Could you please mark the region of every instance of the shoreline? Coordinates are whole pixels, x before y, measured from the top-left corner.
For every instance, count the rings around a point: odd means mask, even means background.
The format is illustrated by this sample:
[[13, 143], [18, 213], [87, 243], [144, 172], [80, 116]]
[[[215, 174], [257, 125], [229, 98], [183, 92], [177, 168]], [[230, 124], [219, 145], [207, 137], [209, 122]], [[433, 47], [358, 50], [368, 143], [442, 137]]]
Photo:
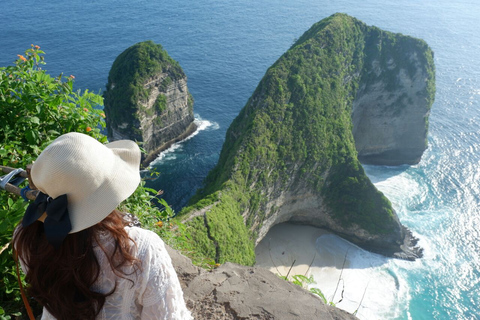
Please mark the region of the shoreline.
[[198, 128], [194, 121], [192, 121], [183, 133], [178, 136], [177, 137], [166, 142], [161, 146], [154, 151], [150, 153], [141, 161], [142, 167], [147, 168], [151, 162], [152, 162], [157, 158], [160, 153], [166, 150], [176, 143], [186, 139], [187, 138], [197, 131]]
[[320, 260], [324, 261], [327, 265], [334, 265], [335, 261], [334, 257], [320, 257], [316, 250], [316, 241], [320, 236], [333, 233], [326, 230], [311, 226], [283, 223], [274, 226], [260, 242], [255, 249], [256, 261], [256, 266], [262, 267], [280, 276], [285, 276], [288, 274], [289, 281], [293, 275], [304, 275], [308, 277], [311, 271], [311, 268], [319, 265]]
[[358, 319], [388, 319], [398, 317], [399, 312], [398, 301], [408, 301], [408, 289], [399, 278], [395, 271], [399, 266], [410, 265], [414, 262], [389, 258], [367, 251], [327, 230], [311, 226], [288, 223], [281, 223], [273, 227], [255, 248], [256, 262], [255, 266], [264, 268], [275, 274], [285, 277], [288, 273], [288, 280], [292, 282], [294, 275], [300, 275], [312, 279], [314, 283], [303, 282], [303, 287], [308, 290], [312, 288], [320, 289], [328, 303], [333, 303], [339, 308], [351, 313], [357, 312]]

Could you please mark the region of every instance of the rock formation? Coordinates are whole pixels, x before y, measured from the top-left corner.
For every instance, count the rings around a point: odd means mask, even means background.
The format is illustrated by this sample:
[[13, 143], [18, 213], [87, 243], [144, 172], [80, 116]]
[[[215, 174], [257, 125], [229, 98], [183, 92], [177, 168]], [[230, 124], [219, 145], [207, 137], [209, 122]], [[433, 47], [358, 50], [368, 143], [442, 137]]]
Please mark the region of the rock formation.
[[407, 36], [385, 33], [376, 28], [372, 28], [366, 42], [369, 52], [365, 63], [364, 70], [353, 105], [352, 116], [354, 138], [359, 160], [363, 163], [383, 165], [415, 164], [419, 162], [422, 155], [427, 146], [428, 118], [430, 107], [433, 102], [435, 92], [433, 54], [426, 44], [420, 41], [413, 41]]
[[254, 247], [274, 225], [287, 221], [311, 225], [327, 229], [366, 249], [389, 256], [413, 260], [422, 254], [411, 234], [400, 222], [388, 199], [369, 181], [357, 157], [357, 146], [361, 157], [372, 162], [400, 163], [417, 161], [425, 147], [428, 112], [435, 95], [433, 53], [424, 41], [370, 27], [358, 20], [343, 14], [336, 14], [314, 25], [277, 61], [268, 70], [250, 99], [228, 130], [218, 164], [208, 175], [205, 186], [191, 201], [191, 205], [181, 212], [183, 220], [189, 227], [197, 250], [221, 263], [231, 261], [247, 265], [254, 264]]
[[182, 69], [177, 62], [173, 60], [161, 46], [150, 41], [138, 43], [127, 49], [116, 58], [109, 73], [107, 89], [104, 95], [104, 100], [108, 136], [109, 140], [129, 139], [143, 142], [143, 148], [149, 153], [144, 162], [145, 164], [153, 160], [157, 154], [176, 141], [183, 139], [195, 130], [193, 110], [193, 100], [187, 88], [187, 79]]
[[357, 319], [356, 317], [344, 311], [325, 304], [317, 297], [302, 288], [280, 278], [263, 268], [249, 267], [228, 263], [210, 272], [194, 266], [190, 260], [167, 246], [173, 264], [179, 277], [184, 292], [184, 296], [187, 306], [192, 312], [194, 319], [201, 320], [230, 320], [243, 319], [274, 320], [300, 320], [311, 319], [338, 320]]

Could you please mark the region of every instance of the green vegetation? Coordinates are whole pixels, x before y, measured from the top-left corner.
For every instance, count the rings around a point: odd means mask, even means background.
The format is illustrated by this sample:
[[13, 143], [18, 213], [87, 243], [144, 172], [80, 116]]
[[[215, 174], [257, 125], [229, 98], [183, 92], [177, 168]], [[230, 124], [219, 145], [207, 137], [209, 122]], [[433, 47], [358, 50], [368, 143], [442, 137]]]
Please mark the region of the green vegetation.
[[348, 227], [355, 223], [372, 234], [382, 234], [393, 233], [396, 225], [395, 220], [395, 214], [388, 199], [380, 192], [375, 187], [368, 178], [359, 162], [352, 159], [350, 161], [346, 160], [332, 167], [329, 175], [323, 188], [323, 193], [327, 202], [332, 209], [333, 216], [343, 225]]
[[162, 82], [160, 86], [160, 89], [162, 92], [166, 92], [168, 87], [172, 82], [172, 79], [170, 77], [166, 77]]
[[[14, 65], [0, 68], [0, 127], [0, 159], [1, 165], [19, 168], [23, 168], [34, 161], [44, 147], [61, 134], [73, 131], [81, 132], [92, 136], [100, 141], [105, 142], [106, 138], [99, 131], [104, 128], [103, 113], [97, 106], [102, 104], [102, 99], [99, 95], [89, 92], [73, 91], [74, 76], [64, 77], [60, 74], [57, 78], [51, 76], [40, 67], [45, 64], [42, 50], [37, 46], [33, 46], [23, 55], [19, 55]], [[12, 251], [9, 245], [14, 228], [23, 216], [27, 203], [20, 198], [12, 196], [4, 192], [0, 192], [0, 247], [2, 251], [0, 255], [0, 267], [2, 276], [0, 278], [0, 316], [5, 313], [4, 317], [18, 312], [22, 303], [20, 297], [12, 256]]]
[[142, 141], [141, 131], [138, 130], [139, 126], [137, 110], [144, 110], [150, 117], [154, 113], [162, 113], [166, 108], [166, 101], [161, 100], [165, 98], [164, 94], [160, 94], [153, 109], [146, 110], [141, 104], [145, 104], [149, 94], [149, 90], [145, 88], [145, 84], [159, 73], [166, 73], [167, 76], [158, 88], [164, 92], [169, 84], [186, 76], [179, 64], [169, 56], [162, 46], [151, 41], [144, 41], [136, 44], [130, 47], [120, 54], [114, 62], [110, 71], [106, 90], [104, 94], [105, 102], [105, 112], [107, 116], [107, 128], [111, 135], [111, 126], [117, 124], [126, 123], [129, 125], [122, 130], [128, 135], [132, 135], [135, 140]]
[[[316, 295], [326, 304], [330, 304], [330, 305], [334, 306], [336, 305], [332, 302], [328, 303], [328, 302], [325, 296], [322, 291], [318, 288], [309, 288], [309, 286], [316, 283], [312, 274], [309, 278], [303, 275], [295, 275], [293, 276], [292, 277], [292, 283], [301, 287], [306, 290], [307, 290]], [[285, 277], [280, 277], [283, 279], [287, 281], [289, 280]]]
[[[41, 66], [45, 64], [43, 54], [39, 46], [32, 46], [11, 66], [0, 68], [0, 142], [0, 163], [5, 166], [24, 168], [35, 160], [40, 153], [49, 143], [62, 134], [74, 131], [88, 134], [102, 142], [108, 141], [101, 131], [105, 126], [103, 111], [99, 108], [102, 104], [102, 96], [89, 92], [73, 91], [74, 77], [50, 76]], [[23, 308], [15, 272], [12, 251], [10, 244], [14, 229], [23, 216], [28, 203], [17, 197], [4, 191], [0, 191], [0, 319], [9, 319], [13, 316], [20, 316]], [[157, 231], [167, 243], [191, 255], [196, 263], [206, 266], [215, 265], [212, 261], [193, 253], [187, 227], [169, 222], [174, 213], [162, 199], [159, 200], [159, 206], [155, 206], [156, 191], [144, 187], [143, 182], [132, 196], [121, 205], [120, 209], [131, 213], [138, 217], [144, 227]], [[32, 307], [36, 306], [35, 302], [31, 301]]]
[[[379, 30], [344, 14], [336, 14], [314, 25], [279, 59], [268, 70], [252, 96], [228, 130], [218, 164], [208, 175], [205, 186], [181, 213], [186, 218], [196, 210], [211, 205], [205, 221], [207, 231], [221, 229], [223, 233], [205, 232], [194, 235], [194, 241], [200, 243], [202, 252], [218, 262], [231, 261], [242, 263], [254, 261], [254, 254], [250, 250], [265, 219], [279, 209], [269, 206], [268, 202], [277, 199], [281, 192], [302, 190], [302, 194], [309, 192], [321, 198], [328, 207], [332, 218], [342, 227], [357, 226], [373, 235], [388, 234], [398, 229], [398, 223], [390, 203], [370, 182], [358, 160], [352, 133], [351, 108], [360, 84], [366, 81], [379, 81], [370, 69], [373, 59], [385, 60], [384, 54], [407, 55], [412, 47], [425, 51], [425, 64], [432, 69], [431, 52], [423, 41]], [[243, 221], [241, 236], [229, 226], [234, 218]], [[434, 84], [429, 82], [429, 95], [433, 100]], [[401, 51], [397, 45], [407, 46]]]
[[156, 99], [154, 106], [154, 107], [159, 114], [163, 113], [166, 109], [167, 104], [166, 97], [165, 95], [161, 94], [159, 94]]
[[193, 109], [194, 101], [193, 97], [190, 93], [189, 91], [187, 99], [188, 108], [189, 112], [193, 114]]
[[[402, 62], [404, 56], [413, 49], [421, 54], [420, 65], [410, 66], [406, 61], [407, 73], [412, 74], [416, 68], [425, 67], [429, 75], [426, 99], [432, 103], [435, 94], [433, 54], [424, 41], [383, 31], [343, 14], [336, 14], [314, 25], [276, 62], [269, 68], [252, 96], [228, 130], [218, 164], [208, 175], [205, 186], [182, 211], [178, 218], [172, 219], [174, 213], [163, 200], [156, 200], [156, 192], [141, 186], [121, 207], [139, 217], [144, 226], [159, 233], [166, 242], [189, 256], [198, 265], [211, 267], [228, 260], [250, 266], [254, 263], [254, 243], [265, 219], [281, 210], [272, 202], [285, 192], [314, 194], [325, 204], [332, 218], [342, 227], [356, 226], [371, 235], [389, 234], [399, 226], [390, 203], [370, 182], [358, 160], [352, 133], [351, 110], [358, 89], [381, 80], [395, 90], [394, 72], [377, 74], [371, 70], [372, 61], [378, 61], [382, 68], [388, 68], [391, 58]], [[0, 159], [3, 165], [23, 168], [34, 160], [45, 146], [61, 134], [73, 131], [84, 132], [103, 142], [107, 139], [100, 132], [105, 126], [101, 109], [102, 97], [90, 92], [73, 91], [73, 77], [52, 77], [39, 67], [43, 64], [43, 51], [33, 45], [14, 65], [0, 69]], [[147, 41], [128, 48], [115, 61], [110, 72], [105, 94], [107, 119], [110, 123], [129, 123], [125, 130], [141, 139], [138, 111], [160, 114], [166, 111], [166, 97], [161, 92], [152, 109], [136, 105], [147, 98], [150, 91], [144, 85], [152, 76], [161, 72], [168, 75], [158, 87], [163, 93], [171, 83], [185, 76], [177, 62], [170, 58], [160, 45]], [[8, 245], [15, 226], [23, 215], [27, 203], [4, 192], [0, 194], [0, 257], [0, 319], [19, 312], [21, 303], [14, 273], [11, 249]], [[188, 94], [188, 106], [192, 112], [193, 98]], [[403, 98], [398, 100], [398, 109], [404, 103]], [[202, 208], [205, 213], [191, 216]], [[297, 278], [300, 283], [310, 279]]]
[[[431, 106], [434, 100], [435, 92], [435, 68], [433, 60], [433, 53], [425, 41], [400, 34], [396, 34], [384, 31], [376, 27], [370, 27], [369, 32], [366, 38], [366, 59], [361, 81], [367, 88], [377, 82], [382, 81], [386, 83], [386, 89], [391, 92], [398, 90], [398, 81], [396, 76], [401, 68], [405, 69], [409, 77], [413, 78], [418, 68], [424, 66], [431, 81], [427, 81], [427, 92], [426, 97], [428, 106]], [[378, 67], [382, 70], [389, 70], [378, 75], [371, 67], [374, 61], [378, 63]], [[416, 53], [419, 63], [413, 63], [412, 57], [408, 54], [413, 52]], [[405, 105], [401, 98], [395, 105], [401, 110]], [[406, 60], [410, 62], [401, 64], [397, 62]]]

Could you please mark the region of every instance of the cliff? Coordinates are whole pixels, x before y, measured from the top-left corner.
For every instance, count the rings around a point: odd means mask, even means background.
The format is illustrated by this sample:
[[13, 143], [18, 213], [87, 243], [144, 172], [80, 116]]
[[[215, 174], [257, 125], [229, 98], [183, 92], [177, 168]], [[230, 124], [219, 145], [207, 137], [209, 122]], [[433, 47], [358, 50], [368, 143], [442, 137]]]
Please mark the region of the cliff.
[[427, 146], [428, 117], [430, 108], [434, 100], [435, 92], [435, 70], [433, 62], [433, 53], [423, 41], [415, 41], [406, 36], [384, 32], [377, 28], [372, 27], [365, 40], [367, 55], [364, 64], [364, 69], [353, 104], [352, 113], [353, 133], [359, 160], [363, 163], [383, 165], [417, 164]]
[[194, 266], [190, 260], [167, 246], [168, 251], [172, 259], [172, 263], [180, 280], [184, 294], [185, 301], [194, 318], [198, 320], [234, 320], [238, 319], [279, 320], [301, 320], [308, 319], [337, 320], [354, 320], [358, 318], [340, 309], [327, 305], [317, 297], [300, 287], [278, 277], [266, 269], [255, 267], [247, 267], [230, 263], [227, 263], [216, 269], [209, 271]]
[[183, 220], [190, 228], [197, 251], [220, 262], [231, 261], [247, 265], [254, 264], [254, 247], [275, 224], [288, 221], [325, 228], [366, 249], [389, 256], [413, 260], [422, 254], [411, 234], [400, 222], [388, 199], [368, 179], [358, 159], [356, 146], [364, 159], [386, 159], [390, 162], [418, 161], [420, 151], [425, 149], [428, 112], [434, 97], [434, 78], [433, 53], [424, 41], [368, 26], [356, 19], [343, 14], [336, 14], [314, 25], [268, 70], [250, 99], [228, 130], [218, 164], [208, 175], [205, 186], [181, 213]]
[[161, 46], [150, 41], [138, 43], [127, 49], [117, 57], [113, 64], [108, 77], [107, 89], [104, 94], [104, 102], [108, 137], [110, 141], [122, 139], [129, 139], [143, 142], [143, 148], [149, 153], [143, 163], [147, 163], [154, 159], [157, 154], [174, 142], [184, 138], [195, 130], [193, 110], [193, 100], [187, 88], [187, 78], [179, 64], [171, 58]]

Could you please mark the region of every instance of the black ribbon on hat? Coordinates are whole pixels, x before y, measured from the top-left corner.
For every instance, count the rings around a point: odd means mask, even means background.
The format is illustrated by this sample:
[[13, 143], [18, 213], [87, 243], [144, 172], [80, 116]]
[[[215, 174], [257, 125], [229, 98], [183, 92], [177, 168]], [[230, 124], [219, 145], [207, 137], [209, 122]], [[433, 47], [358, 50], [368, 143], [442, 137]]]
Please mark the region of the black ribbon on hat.
[[39, 219], [45, 211], [47, 216], [44, 221], [44, 229], [47, 240], [53, 245], [55, 249], [59, 248], [65, 238], [72, 229], [67, 204], [67, 195], [65, 194], [53, 199], [47, 195], [39, 191], [35, 201], [28, 206], [22, 222], [23, 228], [27, 227]]

